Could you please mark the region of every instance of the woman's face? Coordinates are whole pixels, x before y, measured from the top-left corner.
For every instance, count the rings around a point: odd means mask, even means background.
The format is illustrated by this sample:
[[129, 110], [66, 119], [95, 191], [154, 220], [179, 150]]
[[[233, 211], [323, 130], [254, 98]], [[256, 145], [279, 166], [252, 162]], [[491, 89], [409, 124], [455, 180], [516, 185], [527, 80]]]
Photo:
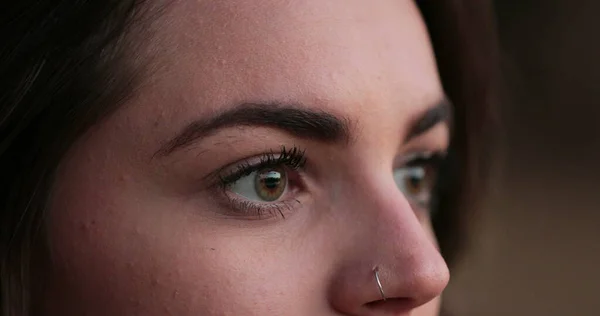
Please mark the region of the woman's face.
[[[436, 246], [427, 206], [437, 159], [448, 147], [447, 108], [425, 26], [412, 0], [208, 1], [174, 1], [154, 22], [153, 33], [137, 54], [148, 59], [153, 70], [131, 100], [109, 118], [93, 128], [73, 147], [60, 166], [49, 214], [48, 229], [52, 263], [45, 311], [58, 315], [437, 315], [439, 297], [448, 281], [448, 270]], [[375, 277], [375, 266], [379, 274], [384, 301]]]

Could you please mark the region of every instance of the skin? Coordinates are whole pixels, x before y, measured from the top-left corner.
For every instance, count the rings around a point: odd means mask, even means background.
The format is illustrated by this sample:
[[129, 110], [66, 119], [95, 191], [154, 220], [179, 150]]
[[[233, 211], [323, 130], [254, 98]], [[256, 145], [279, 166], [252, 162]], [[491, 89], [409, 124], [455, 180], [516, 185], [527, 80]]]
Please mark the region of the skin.
[[[153, 37], [143, 55], [151, 56], [155, 71], [127, 104], [85, 134], [70, 151], [59, 169], [49, 211], [47, 228], [51, 252], [50, 277], [44, 308], [51, 315], [405, 315], [432, 316], [438, 314], [439, 298], [450, 277], [437, 247], [427, 211], [411, 202], [394, 181], [392, 173], [407, 156], [421, 151], [444, 151], [448, 144], [448, 126], [443, 122], [406, 144], [404, 140], [411, 122], [443, 97], [432, 50], [422, 19], [412, 1], [307, 0], [301, 1], [249, 0], [194, 1], [175, 1], [154, 23]], [[330, 143], [303, 138], [273, 128], [261, 126], [229, 126], [165, 156], [155, 153], [194, 120], [207, 118], [243, 102], [289, 102], [310, 110], [325, 111], [350, 121], [350, 141]], [[206, 176], [224, 167], [235, 169], [236, 163], [278, 150], [282, 145], [306, 150], [306, 168], [289, 174], [298, 184], [286, 194], [299, 201], [284, 210], [285, 219], [276, 214], [241, 214], [223, 196], [243, 197], [215, 188]], [[373, 271], [377, 265], [387, 300], [382, 302]]]

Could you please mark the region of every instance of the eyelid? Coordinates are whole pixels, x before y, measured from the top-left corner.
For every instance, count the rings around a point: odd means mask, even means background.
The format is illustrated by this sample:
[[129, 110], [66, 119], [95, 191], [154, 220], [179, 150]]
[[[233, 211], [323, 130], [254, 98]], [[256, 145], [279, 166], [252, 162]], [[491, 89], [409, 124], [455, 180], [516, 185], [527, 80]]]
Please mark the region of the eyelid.
[[226, 181], [233, 182], [234, 180], [230, 178], [234, 175], [239, 178], [243, 176], [244, 174], [249, 175], [262, 164], [262, 156], [255, 156], [240, 161], [235, 163], [230, 164], [215, 171], [214, 180], [218, 180], [219, 183], [222, 183]]
[[247, 158], [228, 164], [213, 171], [203, 177], [202, 180], [203, 182], [208, 183], [207, 187], [215, 187], [219, 186], [222, 182], [222, 174], [233, 173], [235, 168], [239, 168], [243, 165], [247, 163], [252, 159], [256, 159], [259, 157], [255, 157]]
[[442, 161], [446, 157], [447, 153], [445, 150], [428, 150], [424, 151], [414, 151], [409, 153], [398, 158], [394, 164], [394, 169], [403, 167], [412, 166], [421, 162], [430, 161], [432, 160], [436, 162]]
[[293, 146], [288, 150], [285, 146], [281, 146], [278, 153], [272, 150], [268, 152], [263, 153], [240, 159], [236, 161], [223, 166], [203, 177], [203, 180], [215, 184], [219, 184], [224, 179], [223, 174], [226, 174], [225, 178], [239, 172], [244, 169], [248, 169], [246, 173], [250, 173], [252, 168], [257, 169], [262, 165], [266, 166], [284, 162], [280, 161], [282, 156], [291, 156], [292, 159], [299, 158], [300, 161], [293, 161], [293, 163], [298, 165], [298, 167], [303, 167], [306, 162], [305, 154], [305, 150], [300, 150], [297, 146]]

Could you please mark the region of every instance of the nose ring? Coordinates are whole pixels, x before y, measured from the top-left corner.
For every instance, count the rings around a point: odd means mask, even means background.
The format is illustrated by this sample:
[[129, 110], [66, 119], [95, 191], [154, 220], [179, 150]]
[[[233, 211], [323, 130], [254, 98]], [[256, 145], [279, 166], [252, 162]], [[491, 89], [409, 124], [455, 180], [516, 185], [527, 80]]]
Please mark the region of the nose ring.
[[376, 283], [378, 287], [380, 294], [383, 300], [386, 301], [386, 297], [379, 277], [379, 268], [377, 265], [373, 270], [375, 277]]

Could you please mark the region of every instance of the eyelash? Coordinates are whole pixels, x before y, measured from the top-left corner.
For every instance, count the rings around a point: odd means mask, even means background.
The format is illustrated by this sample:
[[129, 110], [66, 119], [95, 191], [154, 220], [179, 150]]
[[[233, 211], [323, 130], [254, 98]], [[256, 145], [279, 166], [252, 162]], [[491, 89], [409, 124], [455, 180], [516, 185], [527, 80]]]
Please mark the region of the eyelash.
[[254, 172], [273, 167], [284, 167], [290, 171], [297, 171], [303, 169], [306, 163], [305, 150], [302, 150], [295, 146], [289, 149], [283, 146], [278, 154], [271, 152], [258, 157], [259, 162], [251, 162], [254, 158], [248, 159], [240, 164], [233, 170], [225, 173], [218, 176], [218, 185], [223, 193], [228, 199], [230, 204], [241, 213], [248, 216], [258, 216], [259, 220], [263, 215], [278, 215], [285, 218], [284, 212], [288, 209], [292, 207], [291, 202], [301, 203], [295, 199], [286, 201], [269, 203], [259, 203], [232, 197], [227, 193], [228, 189], [239, 180], [244, 177], [248, 176]]

